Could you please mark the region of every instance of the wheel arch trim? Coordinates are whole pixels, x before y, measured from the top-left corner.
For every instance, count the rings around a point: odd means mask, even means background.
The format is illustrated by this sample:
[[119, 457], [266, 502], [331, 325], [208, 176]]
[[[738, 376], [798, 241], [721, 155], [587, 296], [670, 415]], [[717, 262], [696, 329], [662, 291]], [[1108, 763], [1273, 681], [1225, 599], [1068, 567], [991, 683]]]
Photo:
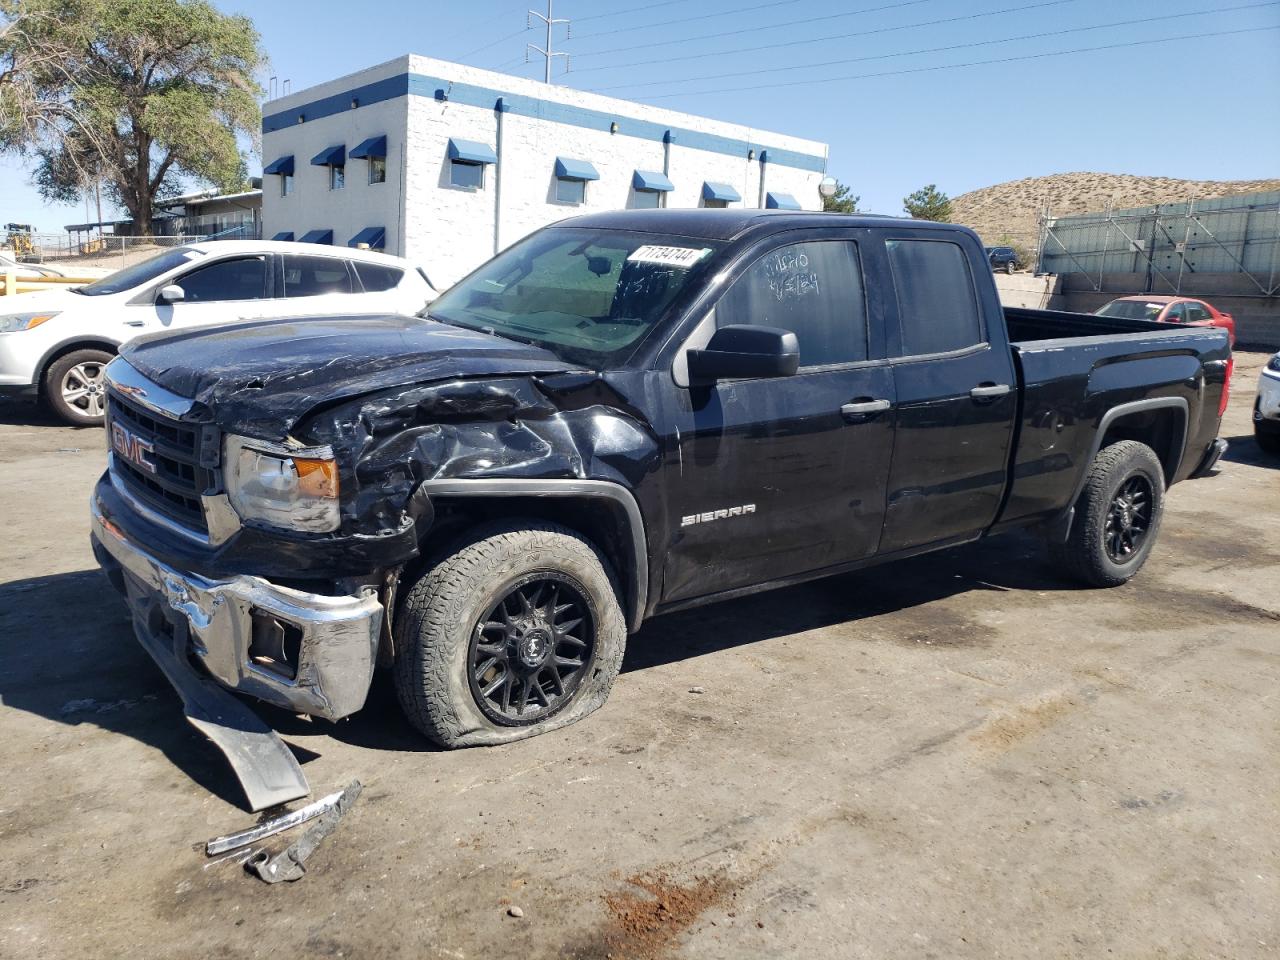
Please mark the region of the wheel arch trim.
[[1161, 397], [1141, 400], [1115, 405], [1104, 412], [1092, 440], [1089, 454], [1082, 462], [1080, 474], [1068, 506], [1073, 507], [1083, 490], [1088, 477], [1088, 466], [1100, 451], [1108, 430], [1114, 422], [1128, 415], [1163, 409], [1173, 409], [1180, 413], [1181, 433], [1179, 437], [1176, 433], [1177, 444], [1169, 471], [1169, 486], [1173, 483], [1179, 473], [1185, 453], [1189, 426], [1189, 405], [1184, 397]]
[[639, 506], [631, 492], [619, 484], [602, 480], [564, 479], [475, 478], [471, 479], [437, 479], [424, 481], [418, 488], [430, 498], [443, 497], [467, 499], [475, 497], [542, 497], [562, 499], [583, 498], [607, 500], [621, 507], [628, 524], [632, 552], [632, 575], [624, 585], [628, 610], [628, 625], [631, 632], [639, 629], [647, 611], [649, 588], [649, 562], [646, 531]]
[[59, 342], [45, 351], [34, 368], [33, 385], [41, 386], [50, 365], [63, 355], [82, 349], [99, 349], [110, 353], [114, 356], [118, 356], [121, 344], [104, 337], [88, 337], [78, 335]]

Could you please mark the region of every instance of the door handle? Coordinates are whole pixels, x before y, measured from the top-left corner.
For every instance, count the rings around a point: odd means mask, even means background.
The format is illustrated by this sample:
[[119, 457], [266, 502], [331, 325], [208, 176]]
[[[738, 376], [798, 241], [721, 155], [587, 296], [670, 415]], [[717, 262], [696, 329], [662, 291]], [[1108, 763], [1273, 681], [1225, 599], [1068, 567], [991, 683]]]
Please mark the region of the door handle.
[[841, 405], [840, 412], [845, 418], [850, 419], [866, 417], [889, 410], [892, 405], [888, 399], [872, 399], [863, 401], [855, 401]]
[[970, 397], [976, 400], [993, 399], [1008, 394], [1012, 389], [1009, 384], [984, 384], [973, 387], [970, 391]]
[[131, 327], [143, 327], [145, 324], [145, 322], [140, 320], [127, 320], [129, 321], [124, 321], [124, 325]]

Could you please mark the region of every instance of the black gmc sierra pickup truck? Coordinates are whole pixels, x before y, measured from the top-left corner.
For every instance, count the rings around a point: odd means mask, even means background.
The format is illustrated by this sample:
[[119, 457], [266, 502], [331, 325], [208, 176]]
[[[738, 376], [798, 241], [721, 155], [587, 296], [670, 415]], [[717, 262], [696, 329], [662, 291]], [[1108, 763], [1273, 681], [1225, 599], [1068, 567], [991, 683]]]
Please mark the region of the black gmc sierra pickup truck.
[[805, 213], [665, 210], [585, 215], [535, 233], [473, 272], [417, 317], [273, 320], [134, 341], [108, 369], [110, 466], [92, 496], [93, 549], [114, 584], [127, 595], [139, 638], [183, 696], [187, 716], [228, 754], [254, 809], [305, 795], [309, 789], [291, 753], [232, 690], [307, 714], [338, 720], [363, 706], [376, 665], [392, 668], [403, 709], [425, 736], [448, 747], [504, 742], [570, 724], [601, 706], [618, 674], [628, 633], [655, 614], [866, 566], [1023, 527], [1038, 529], [1068, 576], [1096, 587], [1123, 583], [1139, 571], [1156, 540], [1167, 486], [1209, 472], [1226, 445], [1216, 434], [1226, 404], [1231, 360], [1225, 331], [1001, 307], [983, 246], [969, 229], [925, 222]]

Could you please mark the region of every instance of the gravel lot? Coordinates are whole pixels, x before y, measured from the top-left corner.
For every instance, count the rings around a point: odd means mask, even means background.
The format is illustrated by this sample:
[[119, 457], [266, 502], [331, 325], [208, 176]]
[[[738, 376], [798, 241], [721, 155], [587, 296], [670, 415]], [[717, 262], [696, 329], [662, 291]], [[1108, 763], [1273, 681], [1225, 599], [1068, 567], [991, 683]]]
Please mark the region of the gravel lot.
[[1018, 536], [653, 621], [632, 638], [626, 668], [606, 708], [576, 727], [512, 746], [437, 753], [403, 722], [386, 683], [360, 715], [335, 725], [262, 710], [300, 754], [317, 795], [360, 777], [366, 793], [299, 883], [267, 887], [232, 863], [208, 864], [198, 844], [253, 822], [220, 755], [181, 718], [179, 700], [134, 640], [122, 604], [96, 570], [87, 543], [86, 497], [104, 462], [102, 432], [50, 426], [21, 405], [0, 406], [0, 770], [0, 957], [873, 957], [1275, 957], [1280, 949], [1280, 507], [1280, 464], [1254, 445], [1248, 416], [1263, 354], [1238, 354], [1232, 404], [1223, 431], [1233, 445], [1217, 476], [1173, 489], [1160, 542], [1143, 575], [1123, 589], [1084, 592], [1064, 585], [1042, 561], [1036, 542]]

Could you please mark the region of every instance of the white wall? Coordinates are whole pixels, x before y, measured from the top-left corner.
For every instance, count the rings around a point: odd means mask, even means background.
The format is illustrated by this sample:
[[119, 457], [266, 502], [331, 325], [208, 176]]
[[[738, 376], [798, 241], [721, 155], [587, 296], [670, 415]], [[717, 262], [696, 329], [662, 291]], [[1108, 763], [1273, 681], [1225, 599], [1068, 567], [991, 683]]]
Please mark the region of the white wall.
[[[308, 103], [406, 72], [432, 81], [419, 82], [412, 94], [293, 125], [264, 135], [264, 163], [291, 152], [298, 168], [294, 196], [280, 199], [278, 177], [264, 178], [264, 235], [292, 229], [298, 237], [312, 228], [333, 228], [337, 245], [365, 226], [386, 226], [389, 252], [402, 254], [423, 265], [437, 286], [447, 286], [499, 250], [546, 224], [582, 213], [631, 207], [634, 170], [663, 170], [662, 127], [675, 130], [668, 174], [676, 189], [667, 196], [667, 207], [700, 207], [703, 181], [730, 183], [743, 197], [734, 207], [760, 206], [760, 148], [825, 158], [826, 144], [411, 55], [274, 101], [264, 107], [265, 114], [305, 110]], [[349, 149], [365, 137], [383, 133], [388, 135], [388, 182], [368, 186], [364, 161], [348, 161], [346, 190], [328, 192], [325, 168], [310, 166], [310, 158], [331, 144], [344, 143]], [[483, 189], [472, 191], [449, 186], [448, 139], [477, 140], [497, 149], [497, 116], [492, 106], [500, 94], [514, 107], [504, 114], [500, 169], [488, 165]], [[767, 190], [792, 194], [805, 209], [820, 209], [819, 172], [774, 162], [764, 165]], [[601, 178], [587, 184], [586, 203], [575, 205], [555, 202], [554, 163], [558, 155], [592, 162]], [[744, 143], [732, 153], [697, 148], [702, 133]], [[609, 121], [616, 120], [620, 132], [610, 133]], [[581, 117], [580, 110], [595, 111], [598, 116]], [[564, 107], [578, 111], [568, 119]]]
[[[263, 235], [268, 240], [280, 231], [293, 231], [296, 240], [312, 229], [333, 229], [333, 245], [345, 246], [356, 233], [372, 225], [387, 229], [387, 253], [399, 253], [403, 246], [402, 177], [406, 157], [407, 99], [403, 97], [362, 106], [329, 116], [311, 119], [263, 135], [263, 167], [283, 155], [293, 154], [295, 163], [294, 193], [287, 197], [280, 196], [280, 177], [268, 175], [263, 178]], [[345, 186], [342, 190], [329, 191], [329, 167], [311, 165], [311, 159], [329, 146], [343, 144], [348, 152], [369, 137], [387, 135], [387, 179], [383, 184], [368, 183], [368, 160], [347, 158]], [[302, 110], [307, 103], [405, 72], [408, 58], [400, 59], [267, 103], [264, 115]]]

